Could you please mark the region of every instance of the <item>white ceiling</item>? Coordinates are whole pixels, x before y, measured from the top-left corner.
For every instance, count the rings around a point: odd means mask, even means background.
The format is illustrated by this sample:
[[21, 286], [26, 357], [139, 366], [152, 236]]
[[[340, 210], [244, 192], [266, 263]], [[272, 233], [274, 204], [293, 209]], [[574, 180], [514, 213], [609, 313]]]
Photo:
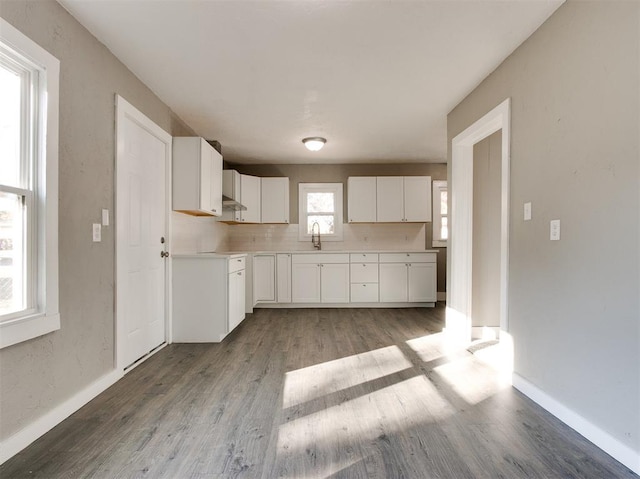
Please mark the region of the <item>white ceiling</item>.
[[[202, 137], [221, 141], [225, 160], [240, 163], [446, 162], [446, 115], [554, 12], [564, 0], [547, 0], [307, 1], [123, 0], [58, 0], [190, 126]], [[329, 141], [323, 150], [314, 154], [305, 150], [300, 140], [307, 136], [324, 136]]]

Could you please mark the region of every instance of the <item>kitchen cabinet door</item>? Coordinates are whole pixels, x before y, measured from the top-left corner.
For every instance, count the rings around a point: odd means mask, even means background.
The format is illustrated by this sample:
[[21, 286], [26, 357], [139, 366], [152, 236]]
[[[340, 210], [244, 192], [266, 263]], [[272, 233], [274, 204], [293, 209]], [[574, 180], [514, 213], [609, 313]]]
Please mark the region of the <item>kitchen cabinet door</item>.
[[375, 177], [348, 177], [348, 223], [369, 222], [371, 223], [376, 221], [377, 182]]
[[290, 303], [292, 300], [291, 271], [291, 254], [284, 253], [282, 254], [277, 254], [277, 266], [276, 270], [277, 282], [277, 303]]
[[427, 176], [414, 176], [410, 177], [404, 177], [404, 222], [431, 222], [432, 210], [431, 205], [432, 201], [431, 188], [431, 177]]
[[349, 281], [349, 264], [321, 264], [321, 301], [324, 303], [349, 303], [349, 292], [350, 288]]
[[240, 192], [241, 202], [247, 209], [240, 212], [240, 221], [244, 223], [260, 223], [260, 216], [261, 212], [260, 207], [260, 192], [261, 182], [259, 177], [240, 174]]
[[275, 302], [276, 298], [276, 254], [258, 254], [253, 257], [253, 286], [254, 302]]
[[404, 184], [403, 177], [376, 177], [377, 193], [376, 203], [377, 215], [377, 222], [404, 222]]
[[406, 302], [408, 298], [408, 282], [407, 265], [403, 263], [381, 263], [379, 266], [379, 290], [381, 302]]
[[245, 317], [245, 269], [228, 274], [228, 312], [229, 332], [233, 330], [236, 326], [240, 324]]
[[292, 263], [291, 269], [292, 275], [292, 303], [319, 303], [321, 299], [320, 296], [320, 268], [319, 264], [309, 263]]
[[436, 263], [410, 263], [408, 267], [408, 302], [436, 302], [436, 291], [437, 287], [436, 282]]
[[266, 177], [261, 179], [261, 223], [278, 223], [285, 224], [289, 223], [289, 178], [285, 177]]
[[202, 138], [196, 137], [175, 137], [173, 141], [173, 156], [172, 179], [173, 184], [172, 203], [173, 210], [197, 216], [220, 216], [222, 212], [222, 156]]

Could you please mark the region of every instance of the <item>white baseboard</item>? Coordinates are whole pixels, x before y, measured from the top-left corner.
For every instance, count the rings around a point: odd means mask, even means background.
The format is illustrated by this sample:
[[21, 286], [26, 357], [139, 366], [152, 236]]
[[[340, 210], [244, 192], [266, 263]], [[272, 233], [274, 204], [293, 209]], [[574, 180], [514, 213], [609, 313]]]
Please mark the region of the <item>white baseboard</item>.
[[541, 390], [518, 374], [513, 373], [512, 382], [513, 386], [536, 403], [556, 417], [604, 451], [637, 474], [640, 474], [640, 451], [635, 451], [564, 405]]
[[22, 450], [86, 404], [116, 382], [123, 376], [123, 372], [118, 370], [114, 370], [100, 378], [78, 393], [53, 409], [10, 437], [0, 443], [0, 465]]

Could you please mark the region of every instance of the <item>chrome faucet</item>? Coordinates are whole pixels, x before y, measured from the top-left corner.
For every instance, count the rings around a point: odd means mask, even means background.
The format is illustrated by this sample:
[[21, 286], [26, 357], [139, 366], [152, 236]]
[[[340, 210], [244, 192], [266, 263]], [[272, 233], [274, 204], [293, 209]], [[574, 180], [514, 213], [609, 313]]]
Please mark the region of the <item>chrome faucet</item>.
[[[312, 225], [312, 237], [311, 239], [313, 247], [318, 250], [322, 250], [321, 249], [320, 225], [316, 220]], [[316, 225], [317, 227], [317, 237], [316, 234]]]

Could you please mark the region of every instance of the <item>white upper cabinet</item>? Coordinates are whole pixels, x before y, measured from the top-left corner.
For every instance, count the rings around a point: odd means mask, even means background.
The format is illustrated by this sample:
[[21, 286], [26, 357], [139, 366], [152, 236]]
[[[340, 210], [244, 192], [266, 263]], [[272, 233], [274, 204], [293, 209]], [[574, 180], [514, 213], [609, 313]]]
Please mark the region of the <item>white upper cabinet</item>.
[[348, 223], [357, 223], [361, 222], [368, 223], [376, 222], [377, 212], [376, 202], [377, 194], [376, 177], [348, 177]]
[[377, 222], [404, 222], [404, 186], [403, 177], [377, 177]]
[[289, 224], [289, 177], [265, 177], [261, 179], [261, 223], [278, 223]]
[[193, 215], [204, 216], [220, 216], [222, 212], [222, 156], [210, 145], [203, 139], [199, 137], [174, 137], [173, 142], [173, 166], [172, 170], [173, 192], [173, 210]]
[[261, 219], [260, 218], [261, 211], [260, 204], [260, 199], [261, 182], [259, 177], [241, 174], [240, 176], [241, 190], [241, 202], [247, 209], [240, 211], [240, 221], [244, 223], [260, 223]]
[[432, 215], [431, 177], [427, 176], [413, 176], [409, 177], [404, 177], [404, 218], [406, 222], [430, 222]]
[[261, 213], [260, 200], [261, 182], [259, 177], [241, 174], [234, 170], [223, 170], [223, 179], [222, 192], [224, 196], [242, 205], [245, 209], [240, 210], [236, 208], [225, 209], [220, 221], [235, 223], [260, 223], [260, 217]]
[[431, 221], [431, 176], [411, 176], [409, 177], [377, 177], [377, 222], [426, 222]]

